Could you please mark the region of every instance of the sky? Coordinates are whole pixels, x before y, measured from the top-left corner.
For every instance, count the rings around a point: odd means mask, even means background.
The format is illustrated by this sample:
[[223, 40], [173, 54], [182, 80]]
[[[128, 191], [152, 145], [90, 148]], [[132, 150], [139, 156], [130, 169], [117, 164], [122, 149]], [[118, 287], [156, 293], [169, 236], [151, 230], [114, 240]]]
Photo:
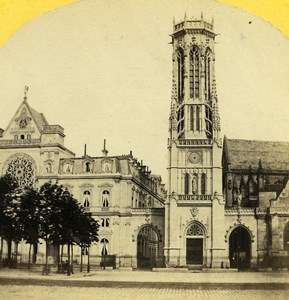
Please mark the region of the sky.
[[162, 175], [166, 182], [168, 122], [171, 94], [172, 68], [172, 48], [170, 44], [174, 17], [177, 22], [182, 20], [186, 11], [187, 18], [200, 18], [202, 12], [206, 20], [210, 21], [214, 18], [215, 30], [217, 34], [215, 47], [216, 57], [216, 78], [222, 134], [230, 138], [289, 141], [289, 111], [288, 107], [289, 91], [288, 79], [289, 61], [289, 39], [271, 25], [249, 13], [225, 4], [217, 3], [212, 0], [147, 1], [111, 0], [106, 1], [94, 0], [82, 0], [44, 14], [19, 29], [0, 49], [0, 99], [2, 106], [0, 113], [0, 127], [5, 129], [23, 99], [25, 85], [29, 86], [28, 103], [36, 110], [43, 113], [51, 125], [58, 124], [65, 128], [65, 146], [74, 152], [79, 156], [83, 155], [84, 144], [87, 144], [87, 153], [91, 156], [100, 156], [104, 138], [110, 155], [128, 154], [131, 149], [135, 157], [149, 166], [153, 173]]

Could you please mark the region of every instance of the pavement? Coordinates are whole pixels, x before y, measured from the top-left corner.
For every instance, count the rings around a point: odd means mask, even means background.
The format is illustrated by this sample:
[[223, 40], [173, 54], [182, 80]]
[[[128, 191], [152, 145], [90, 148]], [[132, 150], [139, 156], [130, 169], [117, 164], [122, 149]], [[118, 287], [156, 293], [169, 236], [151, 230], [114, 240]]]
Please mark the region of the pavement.
[[108, 300], [129, 300], [133, 299], [142, 300], [149, 300], [153, 299], [162, 300], [204, 299], [241, 300], [255, 299], [260, 300], [268, 299], [287, 300], [289, 291], [289, 271], [271, 272], [213, 272], [185, 272], [161, 270], [157, 272], [147, 271], [101, 270], [88, 273], [76, 272], [70, 276], [63, 274], [52, 273], [49, 275], [42, 275], [40, 271], [34, 271], [11, 269], [2, 269], [0, 272], [0, 299], [11, 300], [17, 299], [26, 300], [47, 300], [64, 298], [70, 300]]
[[14, 282], [25, 280], [36, 283], [38, 280], [42, 281], [52, 281], [49, 285], [58, 282], [69, 285], [77, 285], [77, 282], [82, 282], [82, 286], [86, 282], [95, 286], [98, 282], [102, 284], [119, 284], [128, 285], [128, 283], [140, 283], [143, 285], [152, 285], [156, 284], [166, 286], [171, 286], [176, 283], [186, 285], [196, 285], [200, 286], [200, 284], [208, 286], [211, 285], [233, 286], [241, 284], [248, 287], [252, 286], [256, 287], [261, 286], [264, 288], [277, 287], [289, 289], [289, 271], [269, 272], [214, 272], [214, 269], [211, 273], [205, 272], [172, 272], [160, 271], [156, 272], [148, 271], [110, 270], [101, 270], [90, 272], [91, 273], [77, 271], [69, 276], [65, 274], [50, 273], [49, 275], [42, 275], [41, 271], [33, 270], [33, 271], [13, 269], [0, 269], [0, 285], [11, 280]]

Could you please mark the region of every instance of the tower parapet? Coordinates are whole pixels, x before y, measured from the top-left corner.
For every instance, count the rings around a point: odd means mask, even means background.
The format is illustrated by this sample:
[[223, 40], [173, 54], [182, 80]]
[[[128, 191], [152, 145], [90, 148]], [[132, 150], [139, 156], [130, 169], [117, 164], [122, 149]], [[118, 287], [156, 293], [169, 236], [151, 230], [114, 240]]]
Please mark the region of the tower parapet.
[[214, 32], [214, 24], [213, 19], [211, 23], [208, 22], [203, 19], [199, 19], [193, 20], [195, 19], [189, 20], [186, 19], [178, 23], [174, 24], [173, 28], [174, 32], [173, 34], [180, 33], [181, 31], [188, 30], [193, 30], [197, 33], [201, 33], [197, 31], [199, 31], [202, 30], [204, 34], [205, 33], [210, 34], [214, 36], [216, 35]]

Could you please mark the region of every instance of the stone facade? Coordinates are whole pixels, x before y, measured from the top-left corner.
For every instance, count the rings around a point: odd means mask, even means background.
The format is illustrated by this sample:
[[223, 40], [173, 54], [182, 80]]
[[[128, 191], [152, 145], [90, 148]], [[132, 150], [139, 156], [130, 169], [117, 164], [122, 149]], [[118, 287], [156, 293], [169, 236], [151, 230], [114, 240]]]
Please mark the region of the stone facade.
[[[21, 187], [28, 186], [37, 188], [48, 181], [57, 181], [81, 203], [87, 210], [91, 212], [100, 225], [99, 236], [99, 242], [90, 248], [90, 265], [100, 265], [103, 256], [114, 256], [114, 267], [131, 267], [135, 268], [141, 265], [163, 266], [164, 216], [164, 186], [161, 182], [161, 178], [152, 174], [148, 168], [134, 158], [132, 154], [117, 156], [108, 156], [108, 151], [104, 148], [102, 152], [102, 156], [94, 157], [85, 154], [81, 157], [75, 157], [74, 153], [64, 147], [64, 129], [58, 125], [49, 125], [44, 116], [31, 108], [25, 98], [0, 139], [0, 159], [2, 175], [8, 173], [15, 176]], [[39, 263], [43, 262], [45, 250], [43, 245], [38, 245], [34, 252], [35, 261]], [[20, 244], [18, 261], [24, 262], [27, 260], [28, 248], [24, 242]], [[75, 247], [74, 254], [75, 260], [79, 263], [80, 249]], [[55, 255], [51, 254], [50, 262], [55, 262]]]

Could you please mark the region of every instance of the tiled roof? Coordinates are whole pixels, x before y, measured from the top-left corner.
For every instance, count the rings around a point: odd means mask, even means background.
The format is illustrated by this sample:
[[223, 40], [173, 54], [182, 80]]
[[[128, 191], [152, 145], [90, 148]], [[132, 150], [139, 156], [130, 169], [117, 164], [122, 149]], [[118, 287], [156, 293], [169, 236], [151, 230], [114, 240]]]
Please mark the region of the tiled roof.
[[261, 158], [262, 167], [264, 170], [285, 171], [289, 171], [289, 142], [278, 142], [268, 141], [250, 140], [228, 139], [225, 136], [224, 145], [224, 152], [231, 169], [247, 169], [251, 164], [252, 170], [258, 169], [259, 165], [259, 161]]

